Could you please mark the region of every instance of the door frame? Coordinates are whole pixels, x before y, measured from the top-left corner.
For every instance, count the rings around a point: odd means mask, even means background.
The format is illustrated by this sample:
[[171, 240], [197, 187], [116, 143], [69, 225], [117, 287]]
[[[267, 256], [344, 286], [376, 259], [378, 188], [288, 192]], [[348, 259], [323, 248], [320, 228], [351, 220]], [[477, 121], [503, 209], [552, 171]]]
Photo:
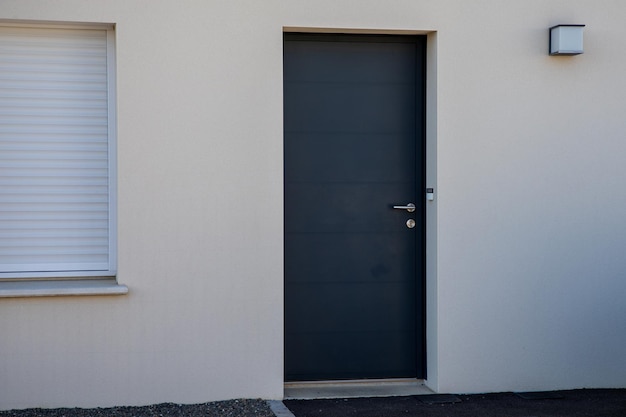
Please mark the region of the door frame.
[[[424, 63], [424, 110], [422, 114], [424, 156], [423, 164], [425, 182], [424, 186], [434, 190], [437, 197], [437, 57], [437, 31], [419, 29], [397, 30], [373, 29], [358, 29], [284, 26], [281, 38], [281, 48], [284, 44], [284, 33], [301, 33], [305, 34], [322, 33], [337, 35], [349, 34], [354, 35], [426, 35], [426, 47]], [[422, 305], [422, 330], [423, 352], [421, 356], [425, 384], [435, 392], [439, 392], [438, 376], [437, 307], [437, 219], [438, 205], [436, 196], [433, 201], [427, 201], [424, 206], [423, 221], [424, 232], [422, 235], [424, 240], [422, 253], [424, 278], [422, 292], [423, 296]], [[284, 368], [281, 372], [284, 379]], [[284, 357], [284, 341], [283, 343], [283, 359]], [[422, 198], [426, 197], [424, 192]]]

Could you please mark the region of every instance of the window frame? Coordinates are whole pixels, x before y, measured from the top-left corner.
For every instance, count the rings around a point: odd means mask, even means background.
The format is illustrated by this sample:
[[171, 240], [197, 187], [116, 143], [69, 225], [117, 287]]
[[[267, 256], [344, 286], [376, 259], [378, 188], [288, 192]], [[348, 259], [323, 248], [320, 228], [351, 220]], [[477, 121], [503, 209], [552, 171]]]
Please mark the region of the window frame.
[[[128, 292], [125, 286], [112, 292], [111, 288], [107, 288], [106, 282], [112, 282], [114, 287], [118, 287], [115, 281], [117, 274], [117, 139], [116, 46], [115, 25], [104, 23], [82, 24], [64, 23], [12, 22], [0, 21], [0, 27], [12, 27], [28, 29], [39, 29], [94, 30], [106, 32], [107, 124], [108, 212], [108, 269], [95, 271], [85, 270], [57, 271], [0, 272], [0, 297], [7, 296], [1, 284], [8, 284], [17, 281], [25, 283], [29, 281], [69, 281], [76, 284], [62, 286], [64, 294], [55, 294], [54, 285], [47, 290], [35, 287], [37, 293], [32, 295], [81, 295], [80, 291], [72, 291], [72, 286], [79, 288], [90, 288], [87, 292], [91, 295], [99, 294], [98, 289], [104, 289], [101, 294], [119, 294]], [[12, 285], [9, 296], [20, 296], [20, 286]], [[80, 280], [102, 280], [103, 285], [97, 284], [94, 291], [93, 286]]]

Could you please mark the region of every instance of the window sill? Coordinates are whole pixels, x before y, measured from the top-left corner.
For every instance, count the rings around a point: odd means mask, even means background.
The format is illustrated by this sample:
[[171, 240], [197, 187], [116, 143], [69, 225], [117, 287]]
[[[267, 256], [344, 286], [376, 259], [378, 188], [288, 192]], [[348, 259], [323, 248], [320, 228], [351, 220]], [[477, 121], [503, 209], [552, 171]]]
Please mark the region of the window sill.
[[81, 296], [104, 295], [123, 295], [128, 293], [128, 288], [124, 285], [118, 284], [115, 279], [83, 279], [85, 280], [38, 280], [22, 281], [0, 281], [0, 298], [23, 297], [65, 296]]

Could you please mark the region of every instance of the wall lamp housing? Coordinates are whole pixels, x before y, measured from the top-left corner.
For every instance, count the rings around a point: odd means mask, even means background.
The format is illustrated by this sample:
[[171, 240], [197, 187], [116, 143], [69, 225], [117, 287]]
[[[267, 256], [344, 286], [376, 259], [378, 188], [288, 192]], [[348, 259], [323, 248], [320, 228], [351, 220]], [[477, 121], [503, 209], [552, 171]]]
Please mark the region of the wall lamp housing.
[[583, 28], [586, 26], [582, 24], [572, 24], [566, 25], [563, 24], [554, 26], [549, 29], [550, 38], [549, 45], [549, 55], [577, 55], [583, 53]]

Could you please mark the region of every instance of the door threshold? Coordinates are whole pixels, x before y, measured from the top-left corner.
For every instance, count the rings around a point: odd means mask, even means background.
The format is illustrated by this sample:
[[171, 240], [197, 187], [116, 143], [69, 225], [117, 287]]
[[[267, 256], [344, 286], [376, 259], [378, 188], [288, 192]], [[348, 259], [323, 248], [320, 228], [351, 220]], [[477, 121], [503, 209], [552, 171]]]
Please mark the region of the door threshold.
[[366, 380], [315, 381], [295, 382], [286, 382], [284, 385], [284, 399], [321, 399], [344, 398], [375, 397], [406, 396], [435, 394], [425, 385], [424, 380], [418, 379], [368, 379]]

